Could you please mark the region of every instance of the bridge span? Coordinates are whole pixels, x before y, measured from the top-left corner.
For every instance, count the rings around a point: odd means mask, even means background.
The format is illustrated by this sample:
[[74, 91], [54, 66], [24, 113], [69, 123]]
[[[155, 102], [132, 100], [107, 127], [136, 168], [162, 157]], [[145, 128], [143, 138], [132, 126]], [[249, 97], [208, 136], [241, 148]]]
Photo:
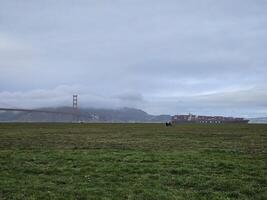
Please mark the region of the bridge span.
[[78, 108], [78, 95], [73, 95], [73, 106], [71, 111], [63, 111], [53, 110], [37, 109], [32, 109], [16, 108], [0, 107], [0, 111], [4, 111], [25, 112], [29, 112], [42, 113], [59, 114], [67, 115], [71, 115], [75, 117], [79, 117], [80, 115]]
[[43, 110], [35, 109], [31, 109], [15, 108], [1, 108], [0, 106], [0, 111], [12, 111], [16, 112], [14, 111], [23, 112], [32, 112], [43, 113], [58, 114], [73, 115], [78, 115], [80, 114], [74, 111], [72, 112], [59, 111]]

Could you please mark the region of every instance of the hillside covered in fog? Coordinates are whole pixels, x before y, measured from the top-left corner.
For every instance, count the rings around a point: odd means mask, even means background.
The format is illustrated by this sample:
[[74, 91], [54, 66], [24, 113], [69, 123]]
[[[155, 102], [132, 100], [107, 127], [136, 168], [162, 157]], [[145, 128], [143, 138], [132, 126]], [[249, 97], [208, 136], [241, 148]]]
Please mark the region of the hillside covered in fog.
[[[170, 115], [159, 115], [157, 116], [151, 115], [139, 109], [132, 108], [110, 109], [83, 108], [82, 107], [79, 111], [80, 114], [79, 121], [88, 122], [162, 122], [169, 121], [171, 117]], [[73, 121], [73, 116], [71, 115], [62, 114], [40, 113], [18, 112], [2, 111], [0, 114], [0, 121], [5, 122], [69, 122]], [[60, 107], [56, 108], [42, 108], [41, 110], [55, 111], [64, 112], [71, 112], [73, 108], [69, 107]]]

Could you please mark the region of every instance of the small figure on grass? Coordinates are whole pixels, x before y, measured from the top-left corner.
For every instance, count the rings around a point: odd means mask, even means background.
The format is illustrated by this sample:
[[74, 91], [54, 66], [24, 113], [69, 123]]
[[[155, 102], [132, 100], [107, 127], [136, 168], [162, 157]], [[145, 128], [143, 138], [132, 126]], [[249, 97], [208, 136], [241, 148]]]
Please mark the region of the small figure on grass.
[[168, 121], [170, 122], [167, 122], [165, 123], [166, 127], [171, 126], [172, 126], [172, 122]]

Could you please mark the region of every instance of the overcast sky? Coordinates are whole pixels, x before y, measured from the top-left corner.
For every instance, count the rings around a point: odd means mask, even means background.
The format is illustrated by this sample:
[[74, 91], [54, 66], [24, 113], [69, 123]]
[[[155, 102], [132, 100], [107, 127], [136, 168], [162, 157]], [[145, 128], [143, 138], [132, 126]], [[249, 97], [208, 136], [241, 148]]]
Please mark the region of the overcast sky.
[[28, 108], [50, 106], [71, 105], [73, 92], [79, 94], [79, 102], [82, 107], [103, 107], [107, 108], [130, 107], [140, 108], [152, 114], [168, 114], [187, 113], [242, 116], [246, 117], [267, 116], [267, 0], [126, 0], [29, 0], [25, 1], [17, 0], [0, 0], [0, 107], [23, 107]]

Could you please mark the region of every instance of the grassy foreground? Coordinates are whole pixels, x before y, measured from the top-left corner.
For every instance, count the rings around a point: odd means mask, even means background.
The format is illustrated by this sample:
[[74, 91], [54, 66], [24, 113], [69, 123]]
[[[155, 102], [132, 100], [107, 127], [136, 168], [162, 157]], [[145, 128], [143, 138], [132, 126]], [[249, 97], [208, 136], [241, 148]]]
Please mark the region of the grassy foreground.
[[115, 199], [229, 199], [267, 199], [267, 125], [181, 125], [174, 127], [166, 127], [162, 124], [0, 124], [0, 199]]

